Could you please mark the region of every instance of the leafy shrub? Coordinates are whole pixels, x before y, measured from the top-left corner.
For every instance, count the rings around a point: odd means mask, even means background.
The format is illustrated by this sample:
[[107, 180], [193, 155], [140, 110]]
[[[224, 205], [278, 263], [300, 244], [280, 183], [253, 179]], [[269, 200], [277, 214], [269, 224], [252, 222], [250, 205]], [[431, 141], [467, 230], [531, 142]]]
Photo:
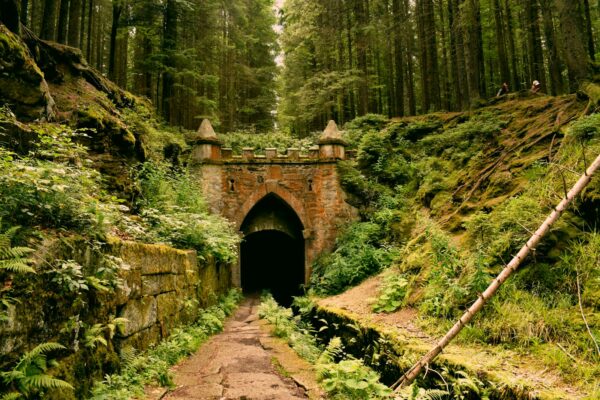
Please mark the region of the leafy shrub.
[[596, 113], [579, 119], [570, 127], [569, 136], [576, 140], [581, 141], [588, 141], [592, 139], [600, 137], [600, 113]]
[[270, 294], [262, 297], [262, 301], [259, 307], [259, 316], [272, 324], [274, 334], [287, 340], [290, 345], [299, 355], [315, 365], [317, 372], [317, 378], [331, 399], [383, 399], [391, 395], [391, 390], [379, 382], [379, 375], [364, 364], [362, 360], [352, 358], [344, 353], [340, 338], [332, 338], [325, 350], [321, 350], [317, 345], [316, 339], [310, 334], [310, 330], [301, 326], [300, 318], [294, 317], [291, 310], [279, 306]]
[[383, 233], [380, 226], [371, 222], [360, 222], [349, 225], [336, 240], [336, 249], [333, 253], [324, 255], [318, 259], [313, 267], [313, 272], [311, 276], [311, 286], [317, 293], [326, 294], [335, 294], [359, 283], [366, 278], [389, 266], [397, 255], [397, 251], [394, 247], [378, 244], [383, 238]]
[[199, 183], [195, 180], [185, 171], [172, 170], [168, 165], [147, 162], [142, 166], [138, 177], [139, 187], [141, 195], [137, 201], [143, 221], [148, 225], [137, 234], [138, 238], [148, 241], [162, 241], [176, 246], [197, 249], [201, 258], [212, 254], [216, 259], [226, 262], [231, 262], [237, 258], [237, 252], [238, 236], [234, 233], [232, 224], [221, 217], [209, 213], [203, 198]]
[[386, 277], [384, 284], [380, 291], [379, 295], [376, 302], [372, 308], [375, 313], [387, 312], [385, 313], [393, 312], [400, 308], [403, 304], [408, 291], [408, 280], [402, 275], [391, 274]]
[[25, 159], [0, 162], [0, 218], [11, 224], [29, 227], [38, 226], [60, 229], [68, 229], [95, 235], [103, 235], [107, 229], [107, 224], [118, 213], [116, 204], [102, 203], [102, 192], [98, 190], [100, 183], [100, 175], [93, 170], [73, 167], [66, 164]]
[[358, 151], [357, 156], [358, 163], [361, 169], [369, 171], [373, 176], [382, 181], [394, 184], [405, 184], [409, 182], [414, 178], [415, 172], [411, 163], [408, 158], [408, 154], [401, 150], [408, 145], [400, 140], [400, 144], [395, 144], [388, 130], [382, 131], [372, 131], [367, 133], [362, 137]]
[[[35, 273], [35, 270], [30, 266], [31, 260], [26, 257], [34, 251], [34, 250], [27, 247], [17, 246], [13, 246], [13, 240], [16, 233], [20, 228], [18, 227], [13, 227], [5, 230], [4, 232], [0, 233], [0, 272], [5, 271], [16, 273]], [[0, 228], [2, 227], [0, 223]]]
[[220, 135], [218, 139], [221, 139], [225, 148], [232, 148], [234, 153], [241, 154], [243, 148], [253, 148], [256, 154], [264, 154], [265, 148], [277, 148], [279, 153], [284, 154], [288, 148], [298, 148], [305, 152], [317, 143], [319, 132], [313, 135], [303, 139], [299, 139], [287, 134], [281, 132], [267, 133], [256, 133], [239, 131]]
[[451, 149], [452, 153], [469, 149], [475, 144], [479, 145], [490, 142], [495, 142], [502, 129], [508, 124], [504, 121], [500, 120], [496, 115], [487, 112], [478, 115], [469, 120], [441, 133], [424, 137], [419, 143], [424, 148], [439, 154], [446, 149]]
[[269, 321], [273, 327], [273, 334], [286, 340], [298, 355], [312, 363], [316, 362], [321, 353], [315, 337], [311, 333], [310, 329], [302, 324], [298, 316], [294, 317], [292, 310], [279, 306], [271, 295], [267, 294], [261, 298], [261, 304], [259, 307], [259, 317]]
[[[487, 257], [487, 261], [491, 264], [504, 264], [503, 259], [507, 262], [516, 251], [521, 248], [527, 239], [545, 218], [544, 210], [540, 208], [540, 200], [529, 192], [520, 196], [512, 198], [502, 203], [489, 213], [480, 211], [474, 214], [464, 225], [466, 227], [470, 242], [474, 248], [481, 249]], [[564, 217], [553, 226], [553, 230], [561, 230], [566, 226]], [[552, 245], [551, 238], [546, 238], [539, 249]]]
[[350, 148], [358, 147], [362, 137], [367, 133], [373, 131], [379, 131], [385, 128], [389, 124], [389, 120], [386, 116], [375, 114], [367, 114], [357, 118], [345, 124], [344, 129], [344, 137], [348, 142]]
[[333, 338], [317, 362], [317, 372], [319, 380], [331, 399], [382, 399], [387, 398], [393, 393], [390, 389], [379, 382], [379, 376], [376, 372], [364, 365], [363, 360], [351, 359], [344, 359], [336, 363], [335, 360], [336, 353], [343, 351], [340, 338]]
[[338, 172], [340, 177], [340, 182], [346, 193], [353, 195], [357, 198], [353, 201], [353, 205], [358, 207], [367, 205], [378, 198], [381, 194], [390, 189], [378, 183], [368, 179], [360, 170], [356, 168], [352, 162], [348, 161], [340, 161], [337, 165]]

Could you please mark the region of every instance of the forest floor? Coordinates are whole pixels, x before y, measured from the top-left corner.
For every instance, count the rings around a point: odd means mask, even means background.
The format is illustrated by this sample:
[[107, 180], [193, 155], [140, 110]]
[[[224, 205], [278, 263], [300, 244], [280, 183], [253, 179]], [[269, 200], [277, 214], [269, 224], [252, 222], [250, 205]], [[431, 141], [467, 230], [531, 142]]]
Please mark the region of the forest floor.
[[155, 388], [147, 388], [147, 400], [169, 399], [174, 400], [190, 399], [219, 400], [233, 399], [280, 400], [318, 399], [324, 397], [318, 385], [312, 366], [302, 359], [282, 340], [272, 336], [266, 322], [259, 319], [257, 312], [260, 301], [256, 296], [244, 300], [236, 312], [226, 323], [223, 332], [215, 336], [205, 343], [198, 352], [172, 369], [176, 387], [171, 390]]
[[[449, 363], [477, 374], [484, 374], [497, 384], [524, 388], [533, 398], [548, 399], [585, 399], [588, 395], [582, 389], [569, 384], [562, 379], [557, 372], [550, 369], [532, 356], [497, 346], [469, 343], [458, 340], [446, 348], [440, 357]], [[371, 308], [371, 303], [375, 301], [385, 272], [368, 279], [361, 284], [341, 294], [319, 300], [318, 305], [322, 308], [345, 315], [363, 326], [373, 326], [395, 338], [398, 343], [407, 345], [411, 350], [423, 354], [434, 346], [439, 338], [427, 333], [427, 329], [417, 310], [407, 307], [392, 313], [374, 313]]]

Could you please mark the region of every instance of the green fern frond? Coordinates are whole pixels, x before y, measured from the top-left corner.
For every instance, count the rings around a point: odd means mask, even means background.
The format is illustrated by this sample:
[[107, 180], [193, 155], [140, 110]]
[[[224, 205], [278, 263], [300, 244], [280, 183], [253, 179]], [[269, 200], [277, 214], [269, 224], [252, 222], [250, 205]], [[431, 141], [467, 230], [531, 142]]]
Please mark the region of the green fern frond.
[[426, 391], [426, 395], [428, 399], [433, 400], [444, 400], [449, 394], [447, 391], [438, 389], [430, 389]]
[[35, 269], [28, 265], [28, 260], [24, 259], [12, 259], [8, 260], [0, 260], [0, 270], [6, 270], [17, 273], [35, 273]]
[[120, 356], [122, 363], [126, 366], [131, 365], [136, 358], [137, 357], [137, 353], [136, 349], [131, 346], [128, 346], [122, 349], [121, 348]]
[[33, 249], [26, 247], [9, 247], [5, 248], [0, 248], [0, 257], [5, 258], [15, 258], [19, 257], [21, 258], [33, 252]]
[[73, 386], [67, 382], [44, 374], [38, 374], [40, 375], [35, 375], [25, 378], [22, 383], [27, 386], [38, 389], [68, 389], [73, 390]]
[[3, 234], [0, 234], [0, 251], [1, 251], [7, 248], [10, 248], [11, 244], [11, 239], [7, 236]]
[[0, 372], [0, 376], [5, 383], [9, 384], [9, 383], [21, 380], [25, 378], [25, 374], [22, 372], [17, 370], [14, 370], [10, 371]]
[[57, 343], [51, 342], [46, 342], [48, 343], [43, 343], [37, 346], [33, 349], [22, 356], [19, 362], [15, 368], [15, 370], [22, 371], [32, 364], [35, 359], [39, 357], [45, 358], [45, 354], [52, 351], [66, 349], [63, 345]]
[[0, 396], [0, 400], [19, 400], [23, 398], [22, 394], [21, 394], [17, 392], [13, 392], [5, 394], [1, 397]]
[[30, 266], [31, 260], [25, 257], [33, 252], [33, 249], [21, 246], [12, 247], [12, 240], [19, 227], [12, 227], [0, 234], [0, 270], [6, 270], [17, 273], [35, 273], [35, 270]]
[[12, 240], [16, 234], [16, 232], [22, 227], [18, 226], [14, 226], [9, 228], [2, 234]]

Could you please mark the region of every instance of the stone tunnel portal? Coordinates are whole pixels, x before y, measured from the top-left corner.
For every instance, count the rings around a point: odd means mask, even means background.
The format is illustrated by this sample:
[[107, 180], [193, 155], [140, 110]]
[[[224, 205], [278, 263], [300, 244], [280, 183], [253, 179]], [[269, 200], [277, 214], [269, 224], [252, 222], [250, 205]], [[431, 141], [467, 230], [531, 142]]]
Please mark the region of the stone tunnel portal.
[[291, 305], [292, 297], [301, 294], [301, 288], [305, 278], [305, 241], [303, 237], [303, 225], [297, 214], [285, 201], [272, 193], [267, 195], [252, 208], [244, 219], [241, 228], [244, 238], [241, 245], [240, 261], [241, 265], [241, 285], [246, 294], [259, 293], [263, 290], [269, 290], [280, 304], [287, 306]]

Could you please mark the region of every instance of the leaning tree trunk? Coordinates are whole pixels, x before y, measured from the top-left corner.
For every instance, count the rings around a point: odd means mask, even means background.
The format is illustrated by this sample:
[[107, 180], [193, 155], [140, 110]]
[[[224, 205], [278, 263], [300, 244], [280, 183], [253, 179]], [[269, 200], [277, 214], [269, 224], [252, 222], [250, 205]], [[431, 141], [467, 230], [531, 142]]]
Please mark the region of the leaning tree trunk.
[[394, 387], [402, 387], [411, 383], [420, 373], [422, 369], [433, 361], [443, 350], [473, 318], [477, 312], [481, 310], [488, 300], [493, 297], [496, 292], [500, 287], [517, 269], [521, 263], [531, 251], [535, 249], [543, 237], [547, 234], [551, 227], [560, 217], [575, 197], [588, 185], [591, 180], [593, 175], [600, 166], [600, 154], [584, 174], [571, 189], [566, 196], [553, 211], [512, 260], [506, 266], [503, 270], [493, 281], [489, 286], [438, 343], [435, 347], [431, 350], [399, 379], [394, 385]]

